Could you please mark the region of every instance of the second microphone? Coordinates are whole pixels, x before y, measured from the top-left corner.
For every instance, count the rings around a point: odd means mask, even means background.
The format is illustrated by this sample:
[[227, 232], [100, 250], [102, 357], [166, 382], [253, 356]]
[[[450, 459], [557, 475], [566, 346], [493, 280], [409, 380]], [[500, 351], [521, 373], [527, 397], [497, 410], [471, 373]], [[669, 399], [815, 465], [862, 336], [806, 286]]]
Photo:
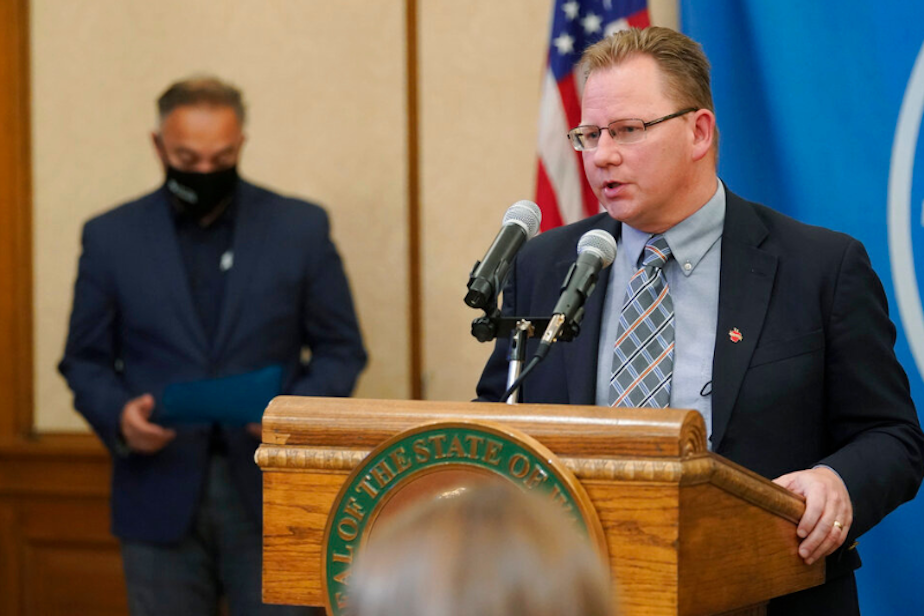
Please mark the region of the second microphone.
[[611, 234], [604, 230], [594, 229], [584, 234], [580, 239], [577, 246], [578, 257], [570, 269], [562, 285], [560, 297], [553, 310], [552, 319], [543, 335], [536, 355], [543, 357], [547, 354], [551, 346], [566, 327], [576, 331], [584, 315], [584, 304], [596, 286], [599, 272], [610, 265], [615, 259], [617, 246], [615, 240]]

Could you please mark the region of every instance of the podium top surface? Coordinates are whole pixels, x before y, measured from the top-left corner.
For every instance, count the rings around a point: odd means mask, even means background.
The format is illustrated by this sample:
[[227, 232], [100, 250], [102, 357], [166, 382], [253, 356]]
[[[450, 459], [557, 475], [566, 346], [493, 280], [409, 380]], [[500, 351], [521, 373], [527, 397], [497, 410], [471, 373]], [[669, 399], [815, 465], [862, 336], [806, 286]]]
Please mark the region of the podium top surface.
[[558, 454], [566, 456], [593, 456], [686, 458], [707, 452], [705, 423], [697, 411], [674, 409], [619, 409], [591, 406], [486, 403], [279, 396], [270, 403], [263, 417], [263, 443], [273, 445], [295, 445], [358, 448], [370, 448], [399, 432], [424, 423], [443, 421], [486, 421], [505, 425], [529, 433]]

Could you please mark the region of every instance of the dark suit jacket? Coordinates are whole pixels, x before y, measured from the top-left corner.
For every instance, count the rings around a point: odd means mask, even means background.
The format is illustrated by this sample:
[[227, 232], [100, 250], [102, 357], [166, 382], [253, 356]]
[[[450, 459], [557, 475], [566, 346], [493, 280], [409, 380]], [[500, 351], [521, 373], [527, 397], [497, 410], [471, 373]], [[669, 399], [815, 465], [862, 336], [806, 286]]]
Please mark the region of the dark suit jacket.
[[[244, 373], [275, 364], [284, 365], [284, 393], [318, 396], [349, 396], [366, 359], [348, 285], [338, 253], [330, 239], [327, 214], [316, 205], [284, 197], [241, 180], [235, 196], [237, 209], [233, 243], [234, 263], [228, 274], [215, 341], [210, 345], [193, 303], [166, 192], [163, 188], [91, 220], [85, 225], [68, 340], [60, 369], [74, 393], [76, 407], [111, 451], [118, 451], [119, 417], [126, 401], [149, 391], [158, 402], [167, 384]], [[177, 439], [155, 455], [114, 456], [112, 500], [113, 533], [125, 539], [161, 542], [178, 540], [189, 528], [198, 502], [209, 456], [209, 426], [179, 427]], [[261, 474], [252, 457], [259, 442], [242, 428], [224, 428], [234, 481], [257, 521], [261, 511]], [[305, 366], [300, 360], [303, 346], [311, 350], [311, 360]]]
[[[803, 224], [763, 206], [743, 200], [729, 191], [722, 241], [718, 321], [713, 364], [713, 451], [769, 478], [825, 463], [842, 476], [853, 502], [855, 519], [843, 548], [828, 558], [828, 579], [859, 567], [859, 556], [845, 548], [897, 506], [914, 497], [924, 473], [924, 440], [910, 395], [907, 378], [894, 355], [895, 328], [888, 317], [885, 295], [862, 244], [846, 235]], [[576, 255], [577, 240], [588, 230], [599, 227], [618, 235], [619, 223], [604, 214], [542, 234], [527, 243], [518, 256], [504, 295], [504, 314], [523, 316], [549, 316], [558, 297], [560, 284]], [[559, 343], [523, 384], [522, 401], [594, 405], [600, 326], [608, 278], [605, 271], [588, 302], [580, 336], [572, 343]], [[497, 401], [503, 393], [506, 377], [507, 340], [499, 340], [478, 385], [478, 398]], [[728, 335], [736, 327], [744, 338], [733, 344]]]

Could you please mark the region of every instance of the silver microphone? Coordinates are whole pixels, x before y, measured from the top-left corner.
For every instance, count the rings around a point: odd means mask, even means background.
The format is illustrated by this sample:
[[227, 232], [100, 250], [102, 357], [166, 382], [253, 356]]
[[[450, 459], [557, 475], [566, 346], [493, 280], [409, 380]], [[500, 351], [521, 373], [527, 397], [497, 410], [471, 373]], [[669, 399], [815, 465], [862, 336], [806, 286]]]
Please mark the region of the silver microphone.
[[535, 236], [539, 230], [541, 221], [541, 211], [535, 203], [527, 200], [521, 200], [511, 206], [505, 213], [501, 229], [482, 260], [475, 264], [468, 283], [468, 292], [465, 297], [465, 303], [471, 307], [485, 309], [496, 306], [497, 297], [504, 285], [510, 266], [515, 255], [525, 242]]
[[553, 316], [541, 339], [539, 348], [536, 354], [544, 357], [565, 326], [573, 327], [580, 324], [584, 314], [584, 304], [595, 288], [599, 273], [603, 269], [611, 265], [615, 258], [617, 249], [615, 238], [605, 230], [595, 229], [584, 234], [580, 239], [577, 246], [578, 257], [570, 269], [562, 285], [561, 295], [553, 310]]

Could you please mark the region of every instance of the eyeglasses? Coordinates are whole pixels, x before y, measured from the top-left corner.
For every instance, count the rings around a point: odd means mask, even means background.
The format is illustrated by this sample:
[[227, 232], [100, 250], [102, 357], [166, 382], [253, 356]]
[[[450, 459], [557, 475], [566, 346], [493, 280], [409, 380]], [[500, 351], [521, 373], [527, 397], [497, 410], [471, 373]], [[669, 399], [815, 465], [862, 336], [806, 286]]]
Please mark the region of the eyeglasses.
[[[613, 140], [620, 144], [629, 144], [639, 142], [645, 139], [649, 127], [698, 110], [691, 107], [663, 117], [647, 122], [640, 119], [624, 119], [616, 120], [608, 124], [606, 128]], [[597, 147], [604, 127], [590, 125], [581, 125], [569, 131], [567, 135], [576, 151], [594, 151]]]

